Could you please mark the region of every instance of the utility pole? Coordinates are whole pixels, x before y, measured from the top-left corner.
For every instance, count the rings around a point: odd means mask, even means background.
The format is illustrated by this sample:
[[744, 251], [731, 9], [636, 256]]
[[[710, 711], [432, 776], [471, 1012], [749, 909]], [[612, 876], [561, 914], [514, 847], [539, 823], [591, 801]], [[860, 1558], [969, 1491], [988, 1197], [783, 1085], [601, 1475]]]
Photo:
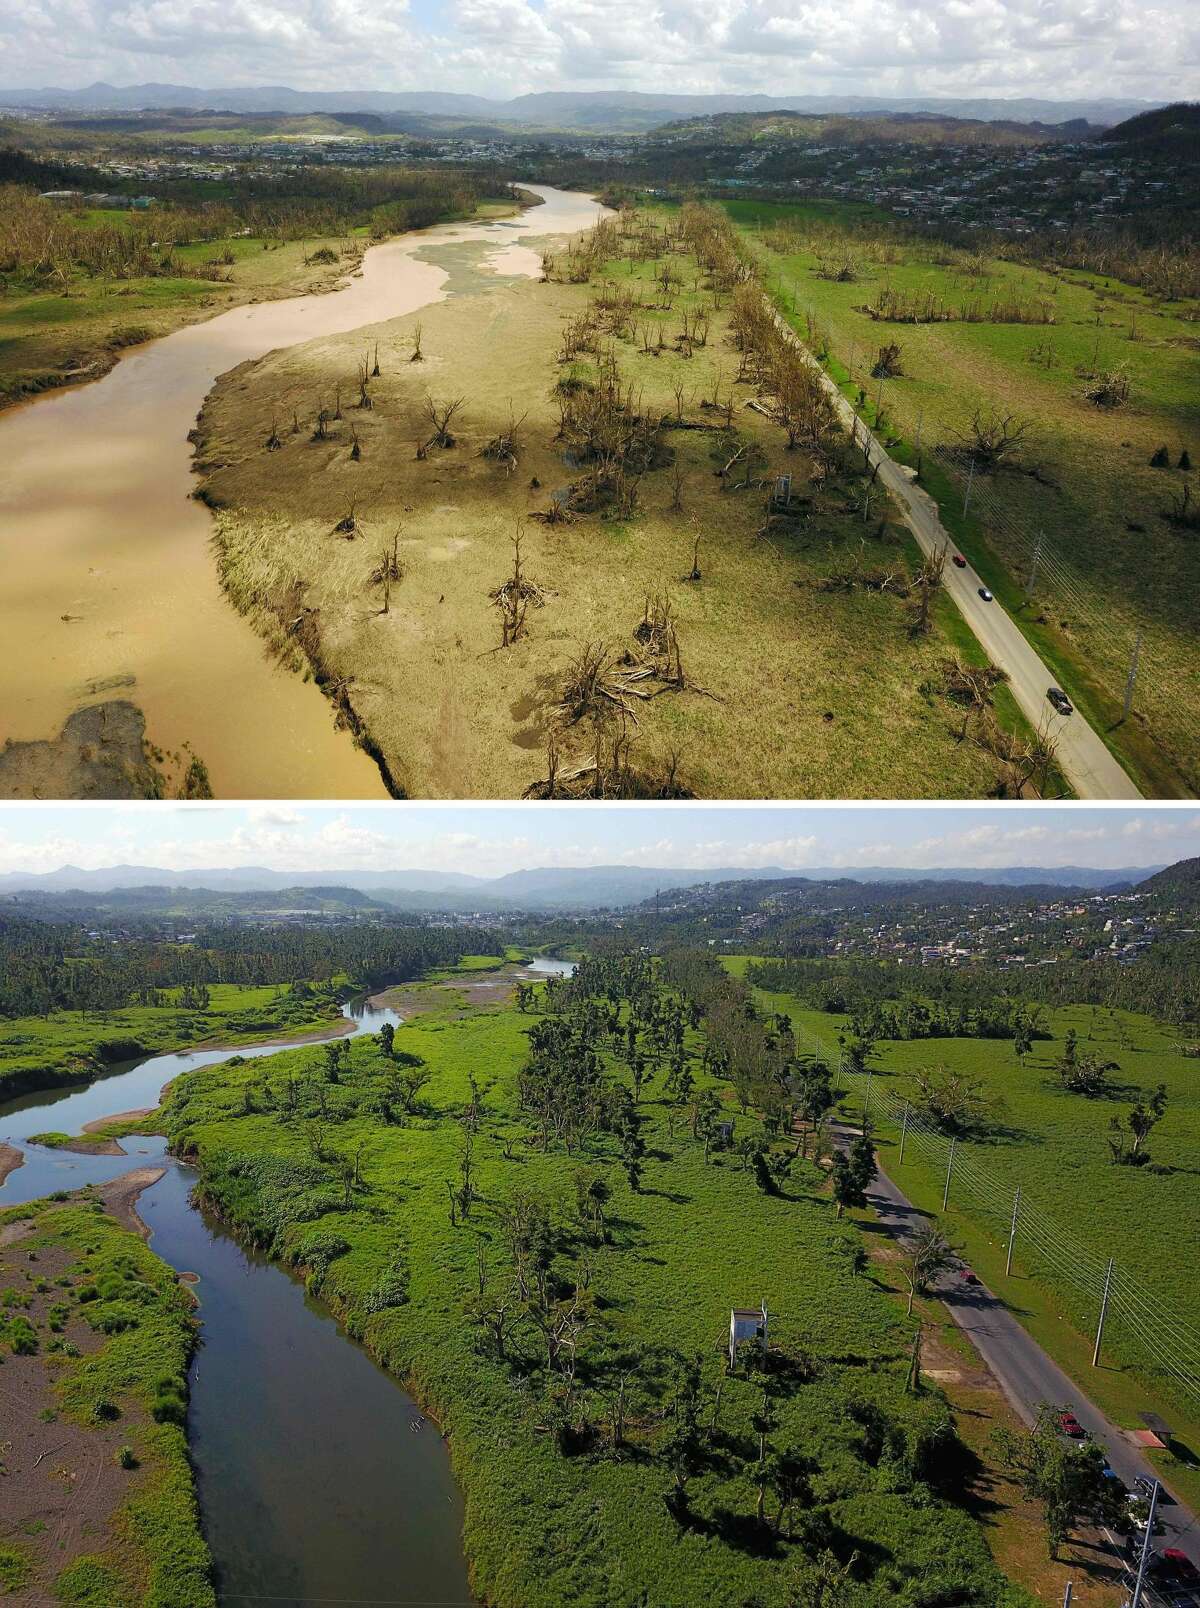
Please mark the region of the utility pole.
[[864, 1095], [864, 1103], [863, 1107], [864, 1121], [864, 1125], [869, 1113], [873, 1069], [868, 1068], [867, 1073], [867, 1078]]
[[1017, 1230], [1019, 1210], [1021, 1195], [1021, 1189], [1019, 1184], [1015, 1190], [1010, 1230], [1007, 1248], [1006, 1267], [1006, 1276], [1011, 1275], [1012, 1259]]
[[903, 1114], [898, 1165], [903, 1165], [910, 1107], [910, 1103], [906, 1100]]
[[963, 515], [965, 516], [968, 510], [973, 483], [975, 468], [975, 461], [973, 456], [970, 461], [968, 480], [964, 495], [963, 506]]
[[1031, 561], [1029, 574], [1025, 589], [1025, 600], [1029, 601], [1032, 595], [1036, 581], [1038, 566], [1042, 548], [1043, 532], [1039, 530], [1036, 539]]
[[879, 378], [879, 384], [877, 392], [875, 428], [878, 430], [881, 413], [881, 404], [884, 381], [884, 376], [881, 371]]
[[1073, 1584], [1069, 1579], [1065, 1585], [1063, 1601], [1063, 1608], [1071, 1608], [1073, 1592]]
[[1136, 637], [1126, 684], [1124, 698], [1123, 719], [1127, 719], [1131, 712], [1135, 687], [1138, 673], [1140, 654], [1143, 638], [1143, 632], [1139, 629]]
[[1096, 1334], [1092, 1362], [1092, 1366], [1097, 1367], [1099, 1363], [1103, 1333], [1106, 1319], [1114, 1264], [1114, 1259], [1110, 1257], [1107, 1263]]
[[956, 1139], [952, 1137], [950, 1142], [942, 1205], [943, 1212], [947, 1209], [956, 1145]]
[[1151, 1552], [1156, 1512], [1160, 1487], [1156, 1478], [1153, 1485], [1150, 1501], [1148, 1518], [1140, 1556], [1137, 1576], [1129, 1608], [1140, 1608], [1145, 1578]]

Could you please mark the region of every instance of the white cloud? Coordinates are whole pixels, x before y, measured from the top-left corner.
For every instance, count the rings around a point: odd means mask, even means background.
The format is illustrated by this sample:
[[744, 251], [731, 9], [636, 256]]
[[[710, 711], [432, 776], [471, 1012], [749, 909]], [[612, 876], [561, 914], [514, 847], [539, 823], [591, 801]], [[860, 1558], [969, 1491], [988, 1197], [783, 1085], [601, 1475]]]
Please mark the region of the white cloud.
[[499, 95], [574, 87], [709, 92], [1031, 95], [1060, 99], [1089, 96], [1186, 97], [1200, 89], [1200, 14], [1178, 0], [931, 0], [918, 8], [906, 0], [617, 0], [452, 0], [429, 19], [425, 0], [415, 10], [404, 0], [8, 0], [0, 14], [3, 78], [8, 85], [86, 84], [99, 76], [122, 84], [147, 79], [216, 86], [285, 83], [299, 88], [444, 89]]
[[56, 809], [57, 822], [43, 824], [36, 811], [0, 811], [0, 872], [47, 872], [70, 864], [89, 870], [131, 863], [186, 875], [204, 869], [262, 866], [281, 871], [444, 870], [488, 877], [522, 868], [611, 865], [711, 870], [909, 868], [1085, 865], [1112, 868], [1168, 861], [1200, 853], [1200, 814], [1193, 808], [1095, 810], [1023, 808], [1015, 812], [911, 811], [900, 808], [704, 811], [698, 807], [592, 811], [586, 807], [562, 811], [551, 806], [499, 813], [493, 823], [487, 810], [455, 810], [449, 819], [432, 806], [328, 809], [286, 805], [175, 807], [161, 804], [73, 812]]

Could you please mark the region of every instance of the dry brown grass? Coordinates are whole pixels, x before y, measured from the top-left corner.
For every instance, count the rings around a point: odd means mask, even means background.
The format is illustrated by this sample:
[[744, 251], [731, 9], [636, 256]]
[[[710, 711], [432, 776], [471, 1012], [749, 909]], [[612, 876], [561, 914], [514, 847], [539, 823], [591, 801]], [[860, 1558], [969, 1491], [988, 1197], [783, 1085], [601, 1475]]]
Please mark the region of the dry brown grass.
[[[590, 757], [589, 723], [564, 724], [561, 701], [568, 670], [587, 642], [604, 642], [616, 658], [643, 651], [635, 632], [650, 597], [668, 603], [689, 686], [636, 703], [631, 760], [641, 770], [664, 773], [676, 755], [679, 785], [702, 797], [981, 796], [994, 786], [998, 764], [975, 746], [954, 741], [955, 711], [927, 692], [949, 647], [940, 630], [913, 641], [903, 598], [862, 591], [830, 596], [818, 583], [853, 554], [901, 570], [913, 557], [895, 529], [861, 522], [851, 502], [808, 485], [810, 463], [766, 416], [747, 408], [754, 385], [732, 386], [738, 356], [727, 342], [728, 304], [714, 314], [704, 347], [648, 354], [639, 338], [608, 338], [626, 388], [644, 411], [714, 427], [721, 414], [703, 402], [733, 392], [735, 427], [762, 475], [790, 471], [807, 503], [765, 535], [762, 491], [724, 489], [715, 471], [730, 454], [718, 429], [664, 429], [662, 464], [634, 478], [633, 518], [580, 512], [561, 522], [525, 523], [521, 559], [545, 595], [514, 643], [501, 649], [494, 592], [511, 565], [516, 520], [552, 508], [552, 497], [587, 472], [564, 464], [554, 386], [564, 376], [596, 377], [594, 356], [577, 369], [558, 361], [562, 331], [586, 309], [588, 286], [478, 277], [470, 290], [408, 318], [281, 352], [223, 378], [202, 415], [200, 456], [216, 464], [203, 489], [216, 508], [221, 575], [231, 595], [298, 669], [315, 639], [323, 672], [341, 685], [405, 793], [427, 797], [518, 797], [547, 770], [547, 747], [556, 740], [563, 770]], [[369, 381], [372, 406], [328, 423], [328, 440], [308, 439], [319, 408], [355, 395], [362, 356], [378, 342], [381, 375]], [[402, 578], [384, 614], [370, 576], [398, 524]], [[466, 398], [454, 421], [455, 447], [430, 446], [428, 399]], [[517, 468], [487, 451], [519, 419]], [[291, 421], [295, 411], [302, 427], [268, 452], [272, 419]], [[682, 261], [683, 288], [665, 326], [673, 331], [696, 276]], [[353, 504], [356, 531], [330, 534]], [[409, 364], [419, 322], [424, 362]], [[698, 536], [700, 581], [689, 580]], [[351, 416], [361, 455], [352, 460]]]

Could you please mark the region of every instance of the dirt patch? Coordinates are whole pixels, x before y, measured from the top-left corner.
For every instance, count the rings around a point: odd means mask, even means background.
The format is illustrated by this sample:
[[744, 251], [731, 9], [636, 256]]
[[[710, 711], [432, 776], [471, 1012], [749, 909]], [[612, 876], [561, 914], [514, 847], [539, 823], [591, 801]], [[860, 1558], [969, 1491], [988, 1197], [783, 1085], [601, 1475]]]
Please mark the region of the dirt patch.
[[7, 1143], [0, 1143], [0, 1185], [6, 1179], [9, 1174], [24, 1164], [23, 1153], [17, 1148]]
[[150, 1115], [159, 1109], [158, 1107], [136, 1109], [106, 1116], [88, 1121], [82, 1125], [82, 1132], [89, 1133], [102, 1131], [112, 1124], [134, 1121]]
[[533, 971], [524, 966], [514, 964], [475, 974], [464, 973], [440, 982], [402, 984], [371, 997], [371, 1004], [392, 1009], [404, 1018], [436, 1012], [452, 1012], [460, 1016], [467, 1010], [509, 1004], [517, 981], [541, 982], [546, 974]]
[[164, 1176], [167, 1168], [159, 1166], [137, 1168], [100, 1186], [96, 1193], [107, 1210], [122, 1226], [135, 1232], [148, 1242], [150, 1235], [149, 1230], [135, 1208], [141, 1193]]
[[57, 738], [24, 742], [8, 742], [0, 752], [0, 797], [14, 799], [64, 798], [95, 799], [143, 799], [160, 797], [163, 780], [151, 761], [146, 744], [146, 725], [141, 709], [126, 699], [98, 703], [71, 714]]
[[[3, 1599], [14, 1608], [42, 1608], [58, 1599], [51, 1584], [61, 1569], [79, 1555], [94, 1552], [137, 1475], [117, 1466], [117, 1449], [130, 1440], [137, 1414], [125, 1414], [114, 1422], [79, 1423], [63, 1415], [54, 1385], [57, 1369], [55, 1357], [43, 1344], [34, 1355], [7, 1355], [0, 1371], [0, 1419], [4, 1426], [3, 1474], [4, 1516], [0, 1539], [25, 1553], [33, 1574], [28, 1585]], [[0, 1255], [0, 1283], [21, 1290], [29, 1319], [44, 1337], [49, 1309], [63, 1300], [64, 1289], [56, 1280], [71, 1280], [78, 1253], [60, 1245], [39, 1246], [36, 1251], [15, 1251], [11, 1240]], [[98, 1350], [102, 1341], [75, 1309], [63, 1325], [61, 1339], [85, 1354]], [[34, 1236], [37, 1223], [10, 1224], [26, 1231], [22, 1238]], [[26, 1277], [36, 1272], [36, 1283]]]

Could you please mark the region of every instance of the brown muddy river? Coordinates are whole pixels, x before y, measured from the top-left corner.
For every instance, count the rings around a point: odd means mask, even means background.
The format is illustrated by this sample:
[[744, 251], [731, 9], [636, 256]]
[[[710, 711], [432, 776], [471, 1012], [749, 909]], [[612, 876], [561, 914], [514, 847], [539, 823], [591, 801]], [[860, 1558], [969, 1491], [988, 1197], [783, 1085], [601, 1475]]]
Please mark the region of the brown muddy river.
[[604, 210], [589, 196], [532, 185], [546, 203], [507, 221], [441, 225], [371, 248], [359, 274], [335, 292], [239, 307], [129, 352], [101, 382], [26, 403], [0, 416], [0, 742], [54, 738], [75, 708], [125, 697], [145, 711], [149, 739], [163, 750], [178, 750], [185, 741], [206, 763], [217, 798], [380, 798], [385, 792], [375, 764], [335, 727], [332, 708], [316, 687], [270, 662], [261, 640], [221, 593], [210, 543], [210, 514], [193, 499], [189, 429], [219, 374], [269, 351], [401, 316], [444, 298], [448, 270], [422, 257], [428, 249], [463, 242], [488, 243], [482, 267], [498, 275], [538, 276], [541, 255], [528, 241], [587, 229]]

